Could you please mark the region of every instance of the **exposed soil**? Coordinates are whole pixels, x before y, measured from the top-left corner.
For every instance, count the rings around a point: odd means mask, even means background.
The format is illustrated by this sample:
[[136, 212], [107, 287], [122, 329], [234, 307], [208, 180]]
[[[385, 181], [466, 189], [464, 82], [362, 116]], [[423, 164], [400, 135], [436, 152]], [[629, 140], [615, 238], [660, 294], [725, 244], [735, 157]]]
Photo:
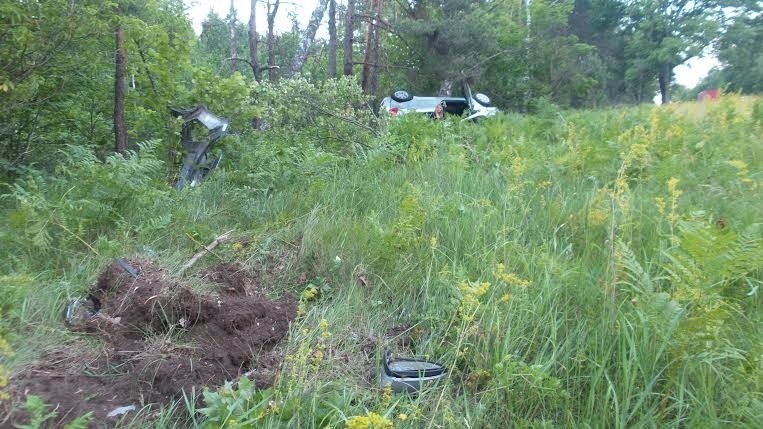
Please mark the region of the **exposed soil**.
[[207, 281], [224, 285], [224, 291], [229, 293], [251, 295], [257, 293], [259, 287], [259, 283], [256, 277], [245, 267], [238, 263], [224, 263], [207, 268], [198, 275]]
[[200, 294], [173, 281], [166, 272], [148, 261], [130, 259], [129, 264], [140, 272], [135, 278], [118, 262], [112, 263], [100, 276], [90, 291], [90, 298], [100, 310], [95, 316], [75, 325], [71, 329], [93, 334], [103, 341], [105, 350], [93, 358], [92, 347], [62, 345], [58, 350], [48, 353], [23, 373], [16, 375], [11, 382], [18, 398], [28, 394], [39, 394], [47, 403], [57, 408], [59, 419], [56, 424], [62, 424], [91, 411], [97, 424], [116, 420], [107, 418], [108, 413], [120, 406], [134, 405], [139, 409], [146, 405], [160, 405], [182, 397], [182, 392], [201, 391], [204, 386], [216, 386], [245, 374], [254, 380], [258, 387], [267, 387], [273, 384], [281, 359], [273, 347], [286, 336], [290, 321], [296, 316], [296, 304], [293, 299], [271, 300], [253, 292], [256, 282], [251, 274], [238, 264], [225, 264], [210, 268], [202, 276], [223, 286], [220, 294]]
[[386, 336], [388, 338], [395, 344], [401, 348], [406, 349], [411, 348], [413, 345], [414, 334], [413, 331], [415, 325], [409, 324], [401, 324], [403, 325], [398, 325], [392, 328], [387, 331]]

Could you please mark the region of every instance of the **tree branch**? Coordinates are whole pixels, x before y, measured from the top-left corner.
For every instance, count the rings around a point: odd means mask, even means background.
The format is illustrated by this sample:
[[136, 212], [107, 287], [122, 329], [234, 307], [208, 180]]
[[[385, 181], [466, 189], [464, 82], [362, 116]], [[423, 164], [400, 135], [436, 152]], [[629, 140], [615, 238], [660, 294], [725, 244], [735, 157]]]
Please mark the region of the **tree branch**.
[[361, 65], [369, 65], [373, 67], [378, 67], [406, 69], [412, 70], [416, 70], [419, 68], [417, 67], [406, 66], [398, 65], [385, 65], [372, 63], [368, 63], [363, 61], [356, 61], [352, 63], [354, 64]]
[[[222, 60], [225, 61], [241, 61], [247, 63], [254, 71], [256, 66], [249, 60], [247, 59], [229, 57], [231, 58], [226, 58]], [[259, 71], [280, 69], [280, 66], [274, 65], [266, 65], [264, 66], [260, 66], [260, 67], [256, 69]]]
[[[206, 254], [211, 252], [221, 243], [227, 240], [229, 236], [233, 231], [233, 229], [217, 237], [208, 245], [203, 247], [203, 249], [198, 252], [180, 269], [180, 274], [195, 264], [200, 258]], [[194, 238], [189, 236], [195, 243], [200, 244]]]

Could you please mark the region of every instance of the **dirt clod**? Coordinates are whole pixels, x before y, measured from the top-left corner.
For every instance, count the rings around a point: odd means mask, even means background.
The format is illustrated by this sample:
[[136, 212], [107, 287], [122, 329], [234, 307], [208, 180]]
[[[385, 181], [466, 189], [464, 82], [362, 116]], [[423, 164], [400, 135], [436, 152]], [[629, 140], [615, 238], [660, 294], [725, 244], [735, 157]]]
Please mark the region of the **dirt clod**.
[[258, 282], [255, 276], [245, 267], [237, 263], [225, 263], [213, 266], [201, 272], [200, 277], [210, 282], [221, 284], [225, 286], [223, 290], [229, 293], [250, 295], [256, 292], [258, 286]]
[[100, 312], [93, 318], [75, 326], [74, 330], [94, 334], [104, 342], [105, 350], [95, 358], [83, 351], [82, 343], [76, 346], [62, 346], [59, 350], [46, 354], [23, 373], [14, 376], [12, 382], [17, 398], [30, 394], [38, 394], [48, 404], [57, 408], [59, 419], [55, 424], [60, 425], [88, 412], [93, 412], [93, 421], [108, 422], [107, 414], [118, 407], [135, 404], [139, 409], [147, 405], [160, 405], [181, 397], [193, 388], [199, 393], [205, 386], [220, 386], [226, 381], [248, 374], [260, 388], [271, 386], [282, 358], [272, 348], [287, 335], [290, 321], [296, 316], [296, 305], [293, 299], [270, 300], [258, 294], [250, 294], [256, 284], [252, 275], [238, 264], [223, 264], [209, 269], [203, 275], [211, 281], [222, 284], [221, 294], [201, 294], [177, 283], [162, 269], [148, 261], [130, 260], [130, 264], [141, 272], [135, 279], [117, 262], [110, 264], [90, 290], [90, 297], [100, 303]]

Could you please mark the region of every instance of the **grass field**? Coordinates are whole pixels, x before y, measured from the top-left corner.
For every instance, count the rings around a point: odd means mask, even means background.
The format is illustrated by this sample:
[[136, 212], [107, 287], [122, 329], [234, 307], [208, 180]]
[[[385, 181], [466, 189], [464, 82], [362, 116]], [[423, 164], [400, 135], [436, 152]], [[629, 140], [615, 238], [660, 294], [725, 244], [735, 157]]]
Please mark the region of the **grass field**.
[[[760, 427], [763, 422], [763, 291], [759, 290], [763, 277], [763, 100], [730, 96], [717, 103], [567, 112], [549, 109], [534, 116], [503, 115], [475, 124], [403, 116], [381, 127], [380, 136], [348, 153], [286, 148], [277, 152], [264, 141], [253, 142], [238, 164], [217, 171], [200, 187], [177, 193], [165, 184], [154, 144], [147, 143], [139, 156], [102, 164], [83, 151], [70, 151], [71, 160], [52, 178], [33, 178], [10, 189], [2, 201], [0, 303], [3, 367], [13, 376], [46, 351], [82, 340], [64, 327], [60, 317], [68, 299], [82, 294], [115, 256], [149, 257], [188, 284], [199, 286], [192, 276], [178, 273], [200, 244], [233, 229], [232, 238], [191, 268], [192, 273], [219, 262], [239, 262], [257, 274], [263, 291], [272, 296], [292, 294], [299, 303], [298, 315], [278, 349], [284, 357], [274, 387], [257, 390], [248, 382], [207, 393], [203, 404], [181, 397], [157, 415], [147, 408], [122, 419], [125, 426], [425, 428], [560, 427]], [[372, 373], [383, 348], [400, 354], [425, 356], [449, 367], [445, 381], [416, 397], [394, 395], [379, 387]], [[6, 399], [6, 410], [23, 404]]]

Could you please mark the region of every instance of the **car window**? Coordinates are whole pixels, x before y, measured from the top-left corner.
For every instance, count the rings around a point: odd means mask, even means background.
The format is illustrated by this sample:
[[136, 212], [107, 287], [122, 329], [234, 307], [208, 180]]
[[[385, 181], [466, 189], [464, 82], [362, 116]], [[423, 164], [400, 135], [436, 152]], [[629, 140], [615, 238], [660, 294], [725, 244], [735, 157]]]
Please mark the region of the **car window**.
[[469, 109], [469, 105], [464, 98], [460, 100], [447, 100], [445, 104], [445, 113], [458, 115], [462, 115], [465, 111]]

